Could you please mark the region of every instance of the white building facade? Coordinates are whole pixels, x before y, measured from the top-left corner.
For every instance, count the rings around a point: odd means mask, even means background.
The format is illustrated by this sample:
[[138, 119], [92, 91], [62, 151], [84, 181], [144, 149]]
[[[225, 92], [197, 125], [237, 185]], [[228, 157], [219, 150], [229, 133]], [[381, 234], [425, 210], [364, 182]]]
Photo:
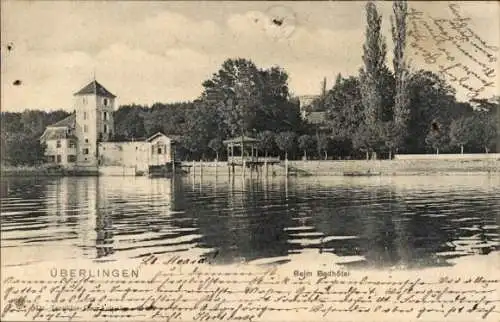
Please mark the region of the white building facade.
[[74, 94], [75, 110], [69, 117], [47, 127], [40, 139], [46, 145], [45, 156], [48, 163], [56, 164], [68, 168], [87, 168], [124, 167], [147, 173], [149, 166], [164, 165], [173, 161], [173, 141], [162, 133], [157, 133], [143, 141], [119, 142], [112, 142], [114, 131], [114, 121], [113, 114], [115, 107], [116, 97], [99, 83], [95, 80]]

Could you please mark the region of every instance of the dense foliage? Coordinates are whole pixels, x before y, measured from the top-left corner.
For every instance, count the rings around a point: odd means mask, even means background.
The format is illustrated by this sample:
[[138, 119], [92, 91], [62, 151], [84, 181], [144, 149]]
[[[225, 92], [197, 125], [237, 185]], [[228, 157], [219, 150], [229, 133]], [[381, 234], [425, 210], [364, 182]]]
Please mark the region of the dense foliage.
[[[312, 103], [311, 111], [325, 111], [326, 118], [324, 126], [309, 124], [300, 117], [298, 100], [291, 95], [288, 85], [288, 73], [278, 66], [262, 69], [249, 60], [241, 58], [226, 60], [218, 71], [202, 83], [203, 90], [199, 98], [191, 102], [173, 103], [156, 103], [151, 106], [135, 105], [121, 105], [115, 113], [115, 141], [143, 139], [159, 131], [177, 140], [177, 158], [182, 159], [225, 159], [223, 140], [242, 135], [259, 138], [259, 155], [287, 156], [291, 158], [362, 158], [376, 152], [378, 157], [391, 158], [393, 153], [499, 152], [500, 101], [498, 97], [458, 102], [453, 88], [441, 76], [425, 70], [411, 71], [405, 60], [407, 4], [399, 0], [393, 5], [392, 37], [394, 48], [393, 71], [386, 66], [386, 45], [381, 33], [381, 18], [374, 3], [369, 2], [366, 8], [367, 20], [366, 39], [362, 49], [363, 65], [358, 75], [344, 77], [339, 74], [333, 87], [328, 90], [324, 81], [322, 95]], [[39, 163], [44, 150], [38, 140], [46, 126], [67, 116], [67, 112], [59, 111], [54, 112], [27, 111], [20, 113], [1, 113], [1, 156], [4, 163], [18, 165]]]
[[46, 126], [54, 123], [68, 116], [68, 112], [62, 111], [47, 112], [32, 110], [28, 110], [21, 113], [14, 113], [2, 112], [0, 122], [0, 149], [2, 164], [21, 165], [34, 165], [42, 162], [45, 147], [40, 143], [39, 138], [43, 133]]

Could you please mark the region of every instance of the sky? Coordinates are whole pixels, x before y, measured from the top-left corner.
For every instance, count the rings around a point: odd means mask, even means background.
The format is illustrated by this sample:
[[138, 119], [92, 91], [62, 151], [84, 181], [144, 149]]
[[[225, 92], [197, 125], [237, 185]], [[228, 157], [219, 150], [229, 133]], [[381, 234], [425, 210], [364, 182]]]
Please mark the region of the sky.
[[[327, 77], [328, 88], [332, 85], [337, 74], [356, 75], [362, 64], [361, 58], [365, 27], [365, 2], [233, 2], [75, 1], [22, 1], [2, 0], [1, 5], [1, 82], [3, 111], [22, 111], [26, 109], [73, 110], [73, 94], [95, 78], [118, 97], [118, 104], [150, 104], [194, 100], [202, 91], [202, 83], [218, 70], [225, 59], [239, 57], [251, 59], [258, 67], [265, 68], [278, 65], [288, 71], [290, 91], [296, 95], [319, 94], [322, 78]], [[466, 2], [460, 4], [462, 14], [470, 18], [469, 25], [489, 43], [500, 46], [500, 4], [496, 2]], [[377, 6], [383, 17], [383, 30], [388, 46], [387, 65], [391, 66], [392, 48], [389, 17], [392, 11], [391, 2], [379, 2]], [[436, 16], [449, 15], [448, 3], [411, 2], [410, 6]], [[429, 67], [418, 57], [412, 60], [415, 68]], [[484, 95], [498, 94], [498, 76], [494, 85]], [[272, 22], [276, 18], [284, 23], [278, 25]], [[465, 95], [459, 88], [458, 96], [463, 99]]]

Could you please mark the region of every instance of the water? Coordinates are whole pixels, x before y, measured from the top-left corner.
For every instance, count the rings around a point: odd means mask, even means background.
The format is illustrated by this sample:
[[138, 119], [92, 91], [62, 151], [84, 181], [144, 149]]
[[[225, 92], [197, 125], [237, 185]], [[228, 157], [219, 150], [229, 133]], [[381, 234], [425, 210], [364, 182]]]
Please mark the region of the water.
[[390, 267], [417, 268], [450, 265], [447, 259], [499, 250], [500, 194], [500, 178], [484, 176], [436, 176], [432, 177], [299, 178], [235, 179], [208, 177], [200, 178], [152, 179], [139, 177], [3, 178], [1, 182], [1, 241], [2, 265], [26, 265], [39, 262], [86, 259], [109, 261], [144, 257], [150, 254], [168, 254], [193, 257], [210, 256], [215, 264], [228, 264], [237, 262], [282, 263], [293, 261], [296, 256], [307, 253], [334, 253], [337, 262], [352, 267], [386, 268]]

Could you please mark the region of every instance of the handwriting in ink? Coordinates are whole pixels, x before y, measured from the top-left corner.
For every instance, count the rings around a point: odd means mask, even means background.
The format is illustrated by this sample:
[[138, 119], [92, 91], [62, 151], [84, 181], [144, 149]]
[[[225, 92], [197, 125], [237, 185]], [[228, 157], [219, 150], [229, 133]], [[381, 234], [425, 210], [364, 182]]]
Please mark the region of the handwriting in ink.
[[[184, 320], [203, 321], [262, 321], [277, 313], [291, 313], [309, 317], [313, 320], [320, 318], [332, 318], [339, 313], [369, 314], [396, 314], [401, 316], [401, 320], [412, 318], [428, 319], [451, 318], [460, 315], [469, 320], [485, 319], [498, 320], [499, 314], [497, 292], [500, 280], [478, 277], [441, 277], [435, 280], [409, 279], [373, 279], [368, 276], [350, 277], [336, 277], [325, 275], [309, 275], [304, 278], [285, 274], [274, 268], [257, 272], [241, 271], [214, 271], [211, 266], [178, 264], [175, 268], [182, 269], [184, 273], [174, 272], [167, 266], [158, 265], [159, 270], [151, 278], [143, 277], [131, 279], [110, 277], [70, 279], [60, 277], [34, 281], [8, 277], [2, 283], [2, 302], [1, 319], [12, 320], [20, 318], [38, 321], [66, 320], [70, 321], [135, 319], [157, 321], [180, 321]], [[461, 68], [459, 64], [448, 70]]]

